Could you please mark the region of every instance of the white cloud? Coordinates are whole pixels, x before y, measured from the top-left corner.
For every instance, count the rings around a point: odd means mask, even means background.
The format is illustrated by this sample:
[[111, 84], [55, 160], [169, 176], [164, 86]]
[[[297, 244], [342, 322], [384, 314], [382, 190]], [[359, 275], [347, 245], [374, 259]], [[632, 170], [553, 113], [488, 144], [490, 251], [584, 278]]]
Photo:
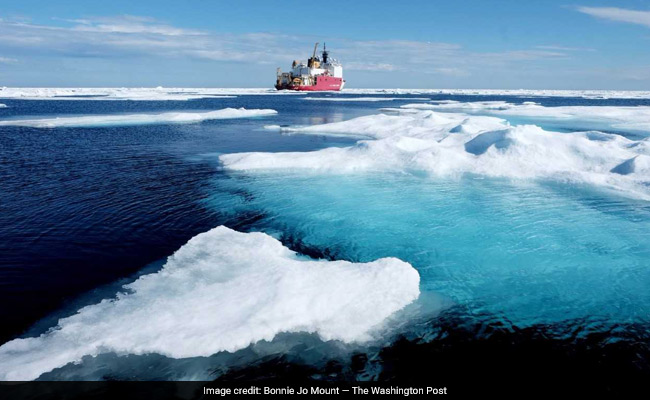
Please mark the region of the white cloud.
[[[237, 34], [227, 34], [196, 30], [173, 26], [149, 17], [123, 15], [111, 17], [97, 17], [62, 21], [63, 25], [41, 25], [20, 21], [0, 20], [0, 53], [8, 55], [21, 54], [21, 59], [26, 54], [57, 57], [101, 57], [125, 60], [131, 57], [163, 58], [168, 57], [197, 59], [211, 61], [271, 64], [285, 68], [295, 59], [306, 59], [312, 48], [312, 43], [321, 38], [302, 35], [287, 35], [264, 32]], [[462, 77], [475, 74], [480, 75], [491, 68], [500, 72], [510, 68], [520, 70], [522, 64], [545, 60], [555, 61], [568, 58], [572, 48], [559, 46], [539, 46], [527, 49], [516, 49], [497, 52], [472, 52], [455, 43], [399, 40], [367, 41], [343, 39], [333, 39], [336, 43], [331, 48], [331, 56], [343, 60], [346, 70], [396, 72], [403, 72], [413, 76], [419, 74], [435, 74], [450, 77]]]
[[397, 71], [415, 73], [437, 74], [452, 77], [463, 77], [483, 72], [485, 68], [504, 68], [508, 66], [539, 60], [556, 60], [569, 58], [568, 54], [559, 50], [553, 51], [541, 49], [527, 49], [487, 53], [469, 52], [457, 44], [449, 43], [394, 40], [386, 41], [346, 41], [341, 48], [337, 49], [336, 54], [346, 61], [346, 70]]
[[615, 21], [642, 25], [650, 27], [650, 11], [644, 11], [634, 10], [612, 7], [590, 7], [582, 6], [577, 8], [578, 11], [595, 17]]
[[592, 52], [596, 51], [596, 50], [592, 48], [580, 47], [572, 47], [557, 45], [538, 45], [540, 46], [535, 46], [536, 49], [559, 51], [574, 52], [574, 51], [579, 52], [583, 51], [586, 52]]
[[346, 63], [345, 68], [348, 70], [373, 71], [379, 71], [388, 72], [395, 71], [398, 69], [394, 65], [386, 63], [374, 63], [354, 62]]
[[116, 17], [103, 17], [91, 19], [86, 19], [68, 20], [77, 24], [72, 30], [91, 32], [124, 33], [147, 33], [168, 36], [203, 35], [208, 34], [202, 31], [179, 28], [164, 24], [160, 24], [156, 20], [151, 18], [127, 15]]
[[432, 71], [435, 73], [448, 76], [461, 77], [469, 76], [471, 74], [470, 73], [466, 71], [459, 68], [447, 67], [439, 67], [441, 68], [436, 68]]
[[0, 64], [12, 64], [17, 62], [19, 60], [12, 58], [4, 57], [0, 57]]
[[486, 53], [482, 55], [482, 57], [505, 61], [531, 61], [543, 59], [550, 59], [566, 58], [567, 54], [563, 52], [543, 50], [516, 50], [512, 51], [508, 51], [493, 53]]
[[171, 26], [146, 17], [122, 16], [75, 20], [62, 20], [72, 26], [62, 26], [42, 25], [0, 20], [0, 52], [7, 54], [12, 51], [23, 53], [30, 51], [41, 56], [100, 57], [115, 58], [127, 55], [134, 56], [165, 57], [187, 57], [223, 61], [242, 61], [259, 62], [277, 59], [286, 60], [287, 55], [298, 56], [296, 38], [280, 35], [260, 33], [244, 34], [216, 34]]

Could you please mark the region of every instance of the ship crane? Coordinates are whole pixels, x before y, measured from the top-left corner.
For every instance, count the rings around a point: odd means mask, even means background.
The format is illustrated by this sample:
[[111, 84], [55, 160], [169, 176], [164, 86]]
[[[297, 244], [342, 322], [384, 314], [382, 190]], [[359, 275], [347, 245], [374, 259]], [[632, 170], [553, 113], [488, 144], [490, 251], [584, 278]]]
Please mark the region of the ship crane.
[[308, 66], [312, 68], [317, 68], [317, 66], [315, 66], [316, 56], [317, 49], [319, 44], [319, 42], [316, 42], [314, 48], [312, 56], [309, 61]]

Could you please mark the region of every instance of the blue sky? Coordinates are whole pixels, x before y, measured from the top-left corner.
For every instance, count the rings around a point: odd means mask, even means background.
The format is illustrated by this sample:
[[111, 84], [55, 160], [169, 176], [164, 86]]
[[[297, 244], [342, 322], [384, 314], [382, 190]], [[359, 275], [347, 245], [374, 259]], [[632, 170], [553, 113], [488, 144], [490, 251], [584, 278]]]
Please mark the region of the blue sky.
[[5, 1], [0, 1], [0, 86], [131, 86], [268, 87], [274, 82], [276, 67], [288, 68], [293, 59], [306, 59], [316, 41], [327, 43], [332, 55], [343, 62], [348, 87], [592, 89], [625, 89], [650, 90], [650, 1], [529, 1], [366, 1], [358, 0], [315, 2], [293, 1], [174, 1], [158, 0], [120, 1]]

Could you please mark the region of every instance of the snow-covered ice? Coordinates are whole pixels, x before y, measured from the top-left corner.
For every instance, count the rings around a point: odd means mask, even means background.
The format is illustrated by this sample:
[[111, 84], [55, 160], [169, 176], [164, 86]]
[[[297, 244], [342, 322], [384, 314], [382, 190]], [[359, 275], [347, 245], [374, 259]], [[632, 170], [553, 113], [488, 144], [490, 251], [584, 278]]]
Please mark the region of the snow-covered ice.
[[20, 126], [40, 128], [73, 127], [123, 126], [136, 125], [145, 125], [179, 123], [193, 123], [210, 120], [244, 118], [273, 115], [277, 114], [277, 111], [270, 109], [252, 109], [248, 110], [243, 108], [227, 108], [224, 109], [206, 112], [170, 112], [155, 114], [148, 114], [144, 113], [134, 114], [68, 116], [51, 118], [8, 119], [0, 121], [0, 126]]
[[67, 363], [80, 361], [83, 356], [111, 352], [119, 354], [137, 354], [156, 353], [176, 358], [206, 356], [222, 351], [235, 351], [259, 340], [271, 340], [279, 332], [303, 332], [316, 333], [324, 340], [338, 340], [357, 343], [371, 340], [385, 319], [419, 297], [419, 274], [411, 265], [395, 258], [384, 258], [368, 263], [316, 260], [300, 256], [285, 247], [277, 240], [263, 233], [240, 233], [222, 226], [196, 236], [170, 257], [161, 271], [140, 277], [115, 298], [82, 308], [75, 315], [59, 320], [58, 326], [38, 337], [11, 340], [0, 347], [0, 380], [30, 380]]
[[[307, 92], [285, 91], [278, 91], [273, 88], [165, 88], [161, 87], [151, 88], [26, 88], [0, 87], [0, 98], [45, 99], [76, 100], [185, 100], [224, 96], [253, 95], [305, 95]], [[650, 98], [650, 91], [591, 90], [545, 90], [523, 89], [378, 89], [361, 89], [347, 88], [338, 93], [360, 95], [468, 95], [495, 96], [546, 97], [575, 97], [587, 99], [605, 99], [616, 98], [645, 99]], [[334, 98], [337, 93], [332, 93]]]
[[407, 109], [447, 111], [478, 113], [485, 113], [497, 116], [520, 116], [541, 119], [549, 119], [572, 120], [604, 124], [613, 129], [634, 132], [650, 132], [650, 107], [646, 106], [567, 106], [547, 107], [531, 102], [525, 102], [521, 104], [515, 104], [503, 101], [467, 102], [446, 101], [440, 102], [408, 104], [400, 107]]
[[416, 100], [424, 101], [431, 100], [430, 98], [418, 97], [401, 98], [395, 97], [344, 97], [332, 96], [330, 97], [305, 97], [304, 100], [319, 101], [348, 102], [373, 102], [388, 101], [403, 100], [418, 101]]
[[232, 98], [241, 95], [271, 95], [304, 94], [304, 92], [286, 91], [280, 91], [270, 88], [165, 88], [161, 87], [151, 88], [23, 88], [1, 87], [0, 92], [0, 98], [50, 100], [122, 100], [163, 101], [167, 100], [180, 101], [207, 98]]
[[453, 95], [486, 96], [506, 96], [529, 97], [573, 97], [587, 99], [612, 99], [616, 98], [633, 99], [646, 99], [650, 98], [650, 91], [601, 90], [554, 90], [532, 89], [362, 89], [346, 88], [343, 92], [348, 94], [367, 95], [379, 94], [400, 95]]
[[221, 155], [220, 159], [226, 169], [236, 170], [295, 169], [334, 173], [374, 171], [423, 171], [435, 176], [453, 177], [468, 174], [519, 179], [545, 179], [592, 184], [618, 190], [635, 197], [650, 198], [650, 140], [632, 140], [619, 135], [596, 132], [563, 133], [548, 131], [534, 125], [522, 125], [512, 126], [505, 120], [495, 117], [423, 110], [406, 109], [401, 112], [366, 116], [342, 122], [302, 127], [274, 128], [284, 131], [326, 135], [330, 134], [375, 139], [358, 141], [353, 147], [331, 148], [309, 152], [277, 153], [243, 153]]

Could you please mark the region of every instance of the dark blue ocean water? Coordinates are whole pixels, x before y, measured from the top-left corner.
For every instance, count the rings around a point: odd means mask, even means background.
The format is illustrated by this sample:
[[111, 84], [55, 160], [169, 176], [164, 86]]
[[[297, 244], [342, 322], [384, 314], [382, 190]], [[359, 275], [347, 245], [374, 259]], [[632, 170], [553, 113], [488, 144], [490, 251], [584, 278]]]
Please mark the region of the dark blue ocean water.
[[[263, 129], [264, 125], [306, 125], [333, 122], [376, 113], [381, 108], [416, 102], [412, 97], [464, 101], [505, 100], [516, 104], [531, 100], [545, 106], [576, 105], [650, 105], [650, 100], [426, 95], [404, 95], [402, 100], [375, 102], [306, 101], [300, 96], [249, 95], [232, 98], [179, 101], [1, 100], [9, 107], [0, 109], [0, 120], [11, 118], [178, 111], [210, 111], [228, 107], [278, 110], [277, 115], [256, 118], [206, 121], [200, 123], [46, 129], [0, 125], [0, 344], [17, 337], [40, 334], [80, 307], [114, 295], [119, 285], [160, 267], [164, 259], [197, 234], [222, 224], [241, 231], [261, 230], [279, 236], [286, 245], [311, 257], [362, 261], [394, 255], [415, 265], [422, 277], [422, 290], [444, 295], [455, 304], [442, 315], [407, 330], [403, 340], [333, 364], [327, 362], [327, 350], [298, 360], [281, 351], [263, 360], [248, 354], [233, 375], [227, 360], [206, 358], [193, 364], [151, 355], [135, 360], [107, 354], [50, 377], [55, 378], [183, 379], [200, 369], [199, 377], [221, 378], [272, 376], [291, 367], [297, 376], [351, 379], [422, 377], [426, 370], [439, 372], [523, 365], [534, 370], [561, 363], [560, 372], [576, 367], [599, 377], [624, 372], [632, 376], [647, 376], [650, 263], [650, 208], [646, 202], [617, 197], [594, 188], [544, 183], [531, 187], [493, 180], [438, 181], [424, 185], [420, 177], [360, 176], [339, 177], [288, 175], [255, 176], [224, 172], [217, 161], [220, 154], [250, 151], [306, 151], [353, 144], [355, 140], [322, 136], [286, 135]], [[582, 128], [555, 121], [546, 128], [569, 132]], [[163, 364], [158, 371], [144, 367]]]
[[156, 125], [98, 128], [68, 128], [46, 129], [15, 127], [0, 127], [0, 286], [0, 317], [3, 321], [1, 335], [3, 341], [20, 334], [33, 323], [79, 294], [133, 273], [149, 263], [167, 256], [196, 234], [224, 223], [237, 223], [221, 216], [219, 212], [206, 209], [200, 201], [215, 172], [217, 154], [244, 151], [291, 151], [320, 148], [342, 142], [320, 137], [289, 137], [269, 134], [260, 128], [266, 123], [319, 123], [348, 118], [365, 111], [324, 106], [320, 112], [310, 112], [305, 109], [321, 109], [318, 104], [275, 96], [249, 96], [240, 98], [174, 102], [108, 101], [26, 101], [4, 100], [8, 107], [0, 110], [2, 117], [157, 112], [173, 110], [214, 110], [229, 107], [266, 108], [278, 109], [279, 115], [267, 118], [208, 121], [198, 124], [176, 125]]

